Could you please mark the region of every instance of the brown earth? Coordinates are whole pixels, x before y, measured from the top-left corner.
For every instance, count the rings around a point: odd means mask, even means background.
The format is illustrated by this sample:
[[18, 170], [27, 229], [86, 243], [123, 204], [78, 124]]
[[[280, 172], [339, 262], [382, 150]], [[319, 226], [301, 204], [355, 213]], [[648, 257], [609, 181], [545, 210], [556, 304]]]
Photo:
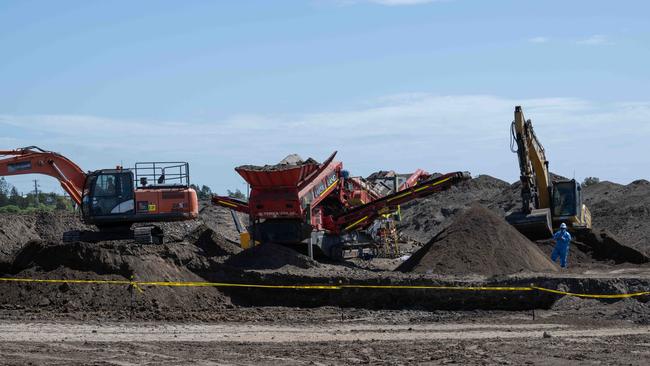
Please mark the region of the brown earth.
[[402, 205], [401, 211], [402, 221], [398, 223], [398, 230], [405, 236], [421, 243], [427, 243], [452, 222], [453, 218], [467, 209], [474, 203], [478, 203], [491, 209], [502, 216], [508, 211], [515, 208], [519, 193], [511, 187], [509, 183], [487, 175], [482, 175], [429, 197]]
[[401, 265], [396, 269], [403, 272], [433, 273], [459, 275], [464, 275], [472, 273], [490, 276], [523, 272], [554, 272], [558, 269], [537, 246], [511, 226], [504, 219], [488, 209], [476, 204], [455, 218], [453, 222]]
[[255, 166], [257, 165], [245, 165], [237, 167], [236, 169], [248, 170], [255, 171], [277, 171], [295, 168], [296, 167], [306, 165], [315, 165], [320, 164], [315, 160], [309, 157], [307, 160], [303, 160], [298, 154], [293, 154], [286, 157], [277, 164], [273, 165]]
[[432, 365], [449, 364], [472, 365], [524, 365], [531, 364], [554, 365], [645, 365], [649, 356], [650, 328], [623, 320], [605, 320], [610, 308], [602, 307], [597, 311], [588, 311], [593, 307], [562, 304], [563, 311], [553, 310], [531, 313], [440, 313], [410, 311], [390, 312], [342, 311], [336, 308], [305, 311], [298, 309], [265, 308], [248, 311], [232, 310], [241, 317], [238, 321], [214, 324], [196, 323], [164, 323], [72, 321], [61, 322], [43, 321], [0, 321], [0, 353], [4, 365], [101, 365], [112, 364], [199, 365], [224, 364], [247, 365], [355, 365], [362, 364], [385, 365]]
[[[583, 300], [536, 292], [512, 293], [353, 289], [335, 291], [244, 289], [204, 287], [164, 287], [142, 286], [143, 293], [127, 285], [18, 283], [0, 282], [0, 363], [13, 365], [150, 364], [333, 364], [550, 364], [644, 364], [648, 356], [650, 309], [648, 296], [620, 301]], [[197, 222], [163, 224], [169, 242], [161, 245], [137, 245], [128, 241], [62, 244], [59, 237], [65, 230], [84, 228], [73, 215], [0, 216], [0, 276], [45, 279], [88, 279], [158, 281], [203, 281], [263, 284], [333, 284], [479, 286], [527, 286], [531, 283], [564, 291], [610, 293], [647, 291], [650, 267], [605, 261], [588, 250], [572, 250], [572, 261], [583, 266], [570, 273], [549, 273], [531, 274], [540, 263], [550, 264], [533, 242], [507, 242], [516, 237], [494, 209], [495, 201], [483, 200], [481, 190], [471, 190], [487, 177], [470, 184], [470, 192], [460, 190], [456, 194], [467, 197], [468, 205], [458, 205], [453, 213], [431, 226], [431, 230], [448, 227], [435, 238], [453, 243], [441, 250], [453, 268], [437, 266], [434, 274], [406, 273], [375, 269], [370, 261], [353, 261], [341, 264], [316, 262], [283, 246], [265, 245], [244, 252], [236, 245], [237, 235], [228, 210], [204, 206]], [[456, 269], [467, 274], [516, 273], [509, 276], [463, 278], [453, 274]], [[474, 207], [464, 212], [475, 199], [493, 209]], [[542, 251], [550, 251], [551, 244], [539, 244]], [[477, 211], [471, 223], [462, 219]], [[485, 184], [493, 192], [496, 181]], [[412, 232], [429, 233], [421, 228]], [[462, 256], [453, 252], [464, 249]]]
[[[66, 214], [0, 215], [0, 276], [51, 279], [95, 279], [124, 280], [133, 277], [141, 281], [201, 281], [280, 284], [325, 284], [338, 283], [383, 284], [436, 283], [447, 285], [457, 283], [457, 275], [474, 275], [477, 279], [462, 283], [470, 286], [486, 284], [484, 276], [537, 272], [546, 272], [550, 279], [555, 268], [547, 259], [552, 244], [539, 243], [544, 254], [505, 223], [499, 213], [516, 204], [516, 188], [494, 178], [482, 176], [450, 191], [424, 201], [421, 207], [414, 204], [404, 210], [421, 216], [406, 214], [402, 224], [413, 233], [435, 236], [427, 249], [413, 256], [409, 263], [418, 262], [419, 267], [412, 273], [392, 272], [399, 260], [373, 265], [373, 261], [351, 261], [343, 264], [315, 262], [285, 247], [267, 244], [242, 253], [236, 242], [238, 238], [229, 210], [203, 204], [199, 221], [162, 224], [167, 236], [166, 244], [143, 246], [128, 241], [64, 244], [59, 239], [67, 229], [86, 229], [75, 216]], [[0, 306], [8, 311], [67, 314], [72, 317], [87, 314], [114, 314], [113, 318], [134, 315], [141, 319], [217, 319], [219, 315], [207, 310], [279, 304], [292, 307], [332, 305], [343, 299], [346, 307], [397, 308], [413, 300], [412, 306], [424, 306], [428, 309], [453, 307], [524, 308], [535, 306], [523, 297], [513, 296], [511, 305], [504, 304], [501, 298], [479, 295], [442, 298], [414, 292], [406, 296], [388, 292], [371, 296], [353, 291], [326, 294], [283, 292], [279, 296], [257, 291], [204, 288], [148, 288], [132, 302], [132, 288], [94, 285], [3, 284], [4, 295], [0, 300]], [[594, 255], [593, 250], [581, 250], [577, 244], [570, 260], [577, 265], [572, 274], [596, 269], [602, 272], [641, 269]], [[584, 286], [572, 279], [577, 291], [597, 290], [601, 291], [638, 289], [639, 283], [625, 282], [623, 287], [610, 287], [610, 279], [602, 283], [590, 279]], [[521, 284], [529, 279], [515, 279], [490, 284]], [[477, 201], [491, 209], [474, 207], [464, 214], [466, 208]], [[553, 280], [548, 286], [557, 286], [563, 281]], [[546, 277], [535, 278], [536, 283]], [[446, 227], [441, 233], [433, 233]]]
[[650, 256], [650, 182], [646, 180], [638, 180], [626, 185], [622, 185], [606, 181], [585, 187], [583, 191], [585, 202], [592, 212], [594, 226], [610, 231], [629, 245]]

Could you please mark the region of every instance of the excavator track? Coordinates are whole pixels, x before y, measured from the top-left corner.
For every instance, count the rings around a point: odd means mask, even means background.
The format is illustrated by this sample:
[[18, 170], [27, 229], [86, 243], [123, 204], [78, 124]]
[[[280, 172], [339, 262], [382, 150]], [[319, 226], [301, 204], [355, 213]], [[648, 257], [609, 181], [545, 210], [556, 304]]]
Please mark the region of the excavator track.
[[132, 240], [139, 244], [162, 244], [164, 241], [164, 232], [157, 226], [150, 225], [137, 227], [132, 230], [128, 229], [124, 230], [102, 230], [98, 231], [82, 230], [76, 230], [65, 232], [62, 239], [64, 243], [84, 242], [89, 243], [97, 243], [105, 241], [128, 240]]
[[139, 244], [161, 244], [164, 242], [164, 238], [162, 229], [156, 226], [142, 226], [134, 228], [133, 233], [133, 237], [135, 242]]

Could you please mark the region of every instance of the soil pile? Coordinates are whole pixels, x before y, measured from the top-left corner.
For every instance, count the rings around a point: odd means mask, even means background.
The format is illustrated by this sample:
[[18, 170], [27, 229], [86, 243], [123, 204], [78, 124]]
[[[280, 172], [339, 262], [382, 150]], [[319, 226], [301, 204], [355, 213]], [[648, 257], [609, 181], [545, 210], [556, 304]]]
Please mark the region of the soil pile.
[[628, 244], [650, 256], [650, 183], [646, 180], [638, 180], [626, 185], [622, 185], [606, 181], [587, 186], [583, 191], [585, 202], [591, 211], [594, 226], [608, 230]]
[[[129, 242], [76, 243], [47, 242], [35, 240], [26, 244], [16, 255], [7, 273], [13, 277], [47, 279], [80, 279], [123, 280], [133, 278], [140, 281], [205, 281], [204, 273], [210, 273], [215, 276], [227, 276], [223, 269], [219, 272], [219, 259], [197, 246], [186, 243], [175, 243], [159, 245], [135, 245]], [[74, 313], [79, 310], [107, 313], [128, 313], [133, 305], [146, 318], [165, 318], [177, 316], [183, 318], [204, 317], [199, 313], [229, 306], [229, 298], [217, 289], [197, 292], [189, 288], [176, 288], [172, 291], [163, 287], [145, 287], [141, 296], [128, 286], [89, 284], [62, 285], [17, 283], [6, 289], [0, 302], [0, 307], [9, 308], [19, 306], [30, 309], [47, 307], [51, 311]]]
[[38, 240], [55, 241], [60, 240], [66, 231], [75, 230], [93, 230], [93, 228], [82, 224], [77, 216], [71, 213], [61, 212], [41, 212], [32, 214], [0, 214], [0, 270], [13, 260], [14, 255], [29, 242], [33, 240]]
[[317, 161], [311, 158], [304, 160], [297, 154], [290, 154], [282, 160], [277, 164], [273, 165], [255, 166], [257, 165], [243, 165], [236, 168], [236, 170], [263, 171], [276, 171], [294, 168], [305, 165], [315, 165], [319, 164]]
[[646, 325], [650, 324], [650, 303], [638, 301], [634, 299], [625, 299], [609, 303], [597, 300], [566, 296], [561, 298], [552, 306], [551, 310], [559, 312], [562, 312], [563, 316], [588, 317], [601, 320], [605, 319], [612, 320], [622, 319], [631, 322], [642, 325]]
[[[155, 225], [160, 226], [163, 230], [165, 234], [165, 241], [170, 242], [183, 241], [186, 237], [201, 227], [208, 228], [218, 233], [228, 240], [237, 243], [239, 242], [239, 234], [236, 228], [230, 209], [214, 205], [209, 201], [199, 201], [199, 217], [197, 220], [176, 222], [167, 222], [155, 223]], [[243, 215], [235, 213], [242, 223], [245, 223]]]
[[467, 209], [474, 203], [478, 203], [493, 210], [502, 216], [508, 211], [514, 208], [519, 192], [506, 182], [487, 175], [482, 175], [469, 181], [465, 182], [425, 199], [413, 201], [402, 206], [401, 212], [402, 216], [402, 221], [398, 223], [398, 228], [404, 236], [421, 243], [426, 243], [450, 224], [456, 216]]
[[264, 243], [248, 250], [242, 252], [229, 258], [224, 264], [243, 269], [280, 269], [284, 267], [295, 267], [305, 269], [320, 267], [319, 263], [302, 254], [292, 249], [280, 245], [269, 243]]
[[210, 256], [228, 256], [236, 254], [242, 251], [241, 247], [235, 243], [226, 239], [221, 235], [204, 224], [195, 229], [192, 233], [187, 236], [186, 240], [205, 251]]
[[508, 274], [520, 272], [553, 272], [557, 270], [555, 265], [542, 253], [535, 243], [531, 242], [510, 225], [502, 218], [487, 208], [475, 204], [469, 209], [460, 215], [444, 230], [397, 268], [398, 271], [409, 272], [461, 275], [474, 274], [489, 276]]
[[[35, 240], [50, 242], [61, 242], [64, 233], [73, 230], [97, 230], [92, 226], [88, 226], [83, 224], [77, 214], [65, 212], [41, 212], [33, 214], [0, 214], [0, 271], [8, 265], [16, 254], [29, 242]], [[197, 232], [201, 232], [208, 228], [217, 233], [224, 239], [234, 243], [239, 243], [239, 234], [236, 229], [230, 210], [212, 205], [206, 201], [200, 203], [199, 220], [180, 222], [154, 223], [164, 229], [166, 242], [184, 242], [188, 236], [192, 237]]]

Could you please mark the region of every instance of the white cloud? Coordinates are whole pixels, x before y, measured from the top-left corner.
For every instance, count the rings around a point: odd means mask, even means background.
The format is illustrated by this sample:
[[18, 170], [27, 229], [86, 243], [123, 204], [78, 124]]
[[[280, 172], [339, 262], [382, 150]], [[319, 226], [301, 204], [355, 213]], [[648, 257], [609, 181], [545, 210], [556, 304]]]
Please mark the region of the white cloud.
[[589, 45], [602, 45], [613, 44], [608, 38], [607, 36], [598, 34], [597, 35], [593, 35], [587, 38], [577, 41], [578, 44]]
[[552, 171], [572, 177], [574, 169], [578, 177], [593, 176], [625, 183], [641, 177], [649, 178], [650, 158], [647, 153], [646, 141], [650, 140], [650, 102], [605, 103], [573, 98], [514, 99], [487, 95], [459, 95], [445, 96], [422, 93], [413, 93], [385, 97], [349, 110], [302, 114], [268, 115], [240, 115], [209, 123], [170, 122], [114, 119], [91, 116], [0, 116], [0, 129], [6, 131], [4, 143], [14, 143], [0, 149], [36, 145], [63, 153], [88, 170], [113, 166], [123, 161], [126, 166], [141, 160], [186, 160], [190, 162], [194, 180], [222, 192], [226, 189], [241, 188], [240, 179], [233, 170], [236, 165], [274, 163], [292, 152], [322, 160], [335, 150], [339, 150], [339, 158], [353, 174], [365, 175], [380, 168], [407, 171], [422, 168], [432, 171], [468, 170], [475, 174], [488, 174], [513, 181], [517, 179], [518, 170], [515, 156], [509, 152], [509, 128], [515, 105], [522, 105], [527, 118], [533, 119], [537, 134], [546, 147]]
[[549, 40], [549, 38], [541, 36], [537, 36], [537, 37], [530, 38], [527, 40], [531, 43], [547, 43]]

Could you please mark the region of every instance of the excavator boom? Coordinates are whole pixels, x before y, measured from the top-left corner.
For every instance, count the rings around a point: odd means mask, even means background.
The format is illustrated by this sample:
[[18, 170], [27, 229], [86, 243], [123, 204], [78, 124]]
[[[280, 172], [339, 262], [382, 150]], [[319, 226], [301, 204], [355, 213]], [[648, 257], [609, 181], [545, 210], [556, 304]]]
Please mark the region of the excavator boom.
[[0, 150], [0, 156], [6, 156], [0, 160], [0, 176], [9, 176], [27, 174], [43, 174], [56, 178], [60, 183], [62, 188], [69, 194], [71, 198], [76, 204], [80, 205], [82, 201], [83, 189], [85, 182], [87, 176], [80, 167], [65, 157], [57, 153], [44, 150], [34, 146], [12, 150]]

